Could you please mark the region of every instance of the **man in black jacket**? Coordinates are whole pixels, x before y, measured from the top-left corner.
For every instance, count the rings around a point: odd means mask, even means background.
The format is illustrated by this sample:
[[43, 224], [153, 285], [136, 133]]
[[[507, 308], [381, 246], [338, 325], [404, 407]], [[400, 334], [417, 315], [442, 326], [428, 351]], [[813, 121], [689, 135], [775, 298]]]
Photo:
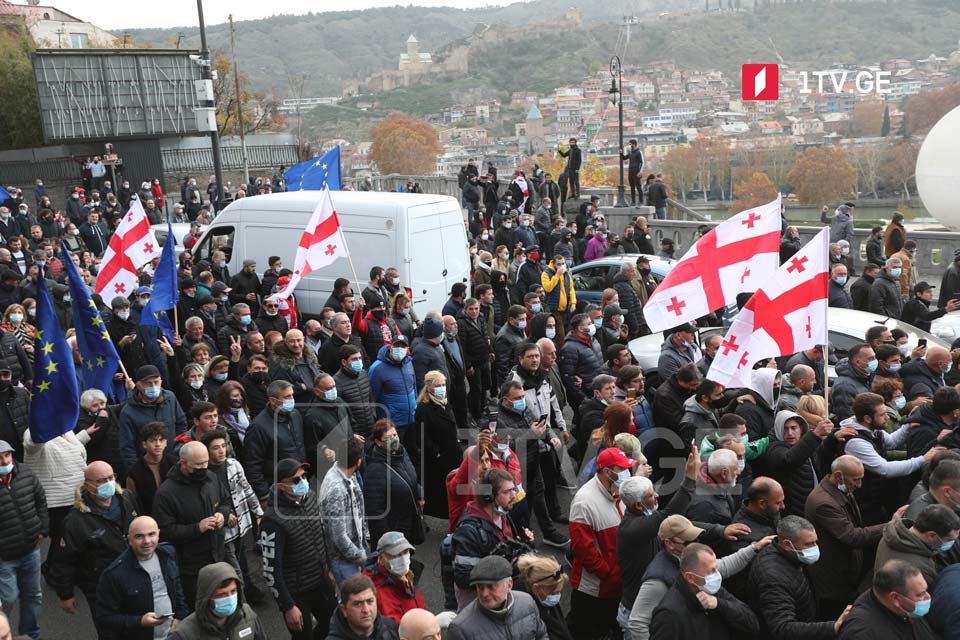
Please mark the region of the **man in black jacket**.
[[304, 442], [303, 419], [295, 407], [294, 390], [292, 384], [284, 380], [274, 380], [267, 389], [268, 405], [251, 423], [244, 440], [243, 460], [244, 468], [251, 486], [265, 508], [269, 487], [277, 480], [274, 476], [274, 461], [288, 458], [292, 458], [302, 462], [306, 461], [306, 452]]
[[655, 208], [655, 218], [661, 220], [666, 218], [666, 202], [668, 198], [666, 187], [661, 174], [658, 173], [654, 182], [650, 187], [648, 193], [649, 204]]
[[759, 621], [752, 610], [721, 587], [721, 577], [717, 569], [716, 554], [708, 547], [699, 543], [690, 543], [683, 551], [680, 561], [680, 578], [667, 593], [653, 614], [650, 626], [650, 640], [676, 640], [694, 638], [709, 638], [713, 640], [722, 640], [755, 636], [759, 631]]
[[368, 375], [364, 368], [363, 351], [360, 347], [348, 344], [340, 347], [339, 356], [339, 367], [334, 375], [334, 380], [337, 386], [339, 396], [346, 404], [351, 417], [354, 432], [364, 438], [369, 437], [376, 419], [375, 406], [372, 397]]
[[23, 461], [23, 436], [29, 426], [30, 394], [28, 390], [14, 385], [11, 371], [6, 368], [0, 368], [0, 437], [3, 441], [13, 443], [14, 458], [19, 462]]
[[579, 173], [582, 163], [582, 153], [576, 138], [569, 138], [569, 150], [558, 149], [558, 152], [561, 157], [568, 158], [564, 172], [567, 177], [570, 195], [570, 199], [579, 199], [580, 193]]
[[97, 621], [96, 594], [97, 583], [102, 572], [126, 547], [125, 534], [131, 522], [137, 515], [137, 505], [134, 497], [117, 486], [117, 480], [113, 470], [107, 462], [97, 461], [88, 465], [84, 472], [84, 482], [78, 493], [73, 507], [64, 520], [62, 538], [58, 552], [48, 557], [47, 579], [58, 595], [61, 609], [68, 614], [76, 613], [78, 608], [73, 589], [78, 586], [86, 597], [93, 619]]
[[883, 268], [886, 258], [884, 254], [883, 227], [876, 226], [872, 228], [870, 238], [866, 243], [866, 257], [868, 263], [876, 265]]
[[229, 299], [232, 304], [247, 303], [255, 317], [259, 311], [259, 296], [261, 288], [261, 283], [256, 271], [257, 262], [249, 258], [243, 261], [241, 271], [233, 276], [229, 283], [230, 288]]
[[623, 159], [628, 161], [628, 174], [631, 196], [631, 204], [637, 207], [637, 196], [641, 196], [641, 205], [642, 203], [642, 168], [644, 164], [644, 159], [642, 151], [639, 148], [637, 140], [631, 138], [628, 149], [621, 149]]
[[860, 595], [854, 603], [840, 629], [839, 640], [858, 640], [862, 638], [909, 638], [913, 640], [933, 640], [939, 636], [934, 633], [924, 616], [931, 599], [926, 582], [918, 568], [901, 560], [889, 560], [876, 570], [873, 580], [873, 588]]
[[[334, 586], [329, 579], [330, 569], [324, 538], [324, 526], [316, 494], [310, 487], [305, 476], [304, 464], [300, 461], [287, 458], [277, 464], [277, 482], [270, 494], [268, 507], [263, 517], [260, 543], [264, 553], [265, 570], [280, 608], [284, 613], [285, 622], [295, 640], [327, 636], [330, 620], [336, 605]], [[317, 629], [313, 629], [312, 619], [316, 619]]]
[[483, 414], [485, 394], [489, 387], [491, 346], [489, 342], [485, 327], [480, 317], [480, 302], [475, 298], [470, 298], [465, 301], [464, 308], [457, 316], [458, 333], [463, 353], [466, 377], [469, 383], [468, 406], [474, 419], [479, 419]]
[[29, 469], [14, 460], [14, 449], [8, 442], [0, 440], [0, 505], [0, 513], [7, 514], [3, 535], [0, 535], [0, 564], [3, 568], [3, 577], [0, 581], [0, 601], [7, 603], [19, 600], [20, 604], [19, 633], [38, 640], [40, 635], [39, 620], [41, 611], [40, 546], [44, 537], [49, 535], [49, 520], [45, 495], [39, 480]]
[[154, 501], [154, 516], [160, 529], [162, 539], [173, 544], [179, 557], [183, 589], [187, 607], [192, 612], [196, 602], [197, 585], [200, 569], [209, 564], [229, 560], [235, 565], [236, 561], [225, 545], [225, 528], [228, 518], [233, 512], [232, 499], [228, 491], [208, 468], [209, 456], [206, 446], [199, 442], [189, 442], [180, 449], [179, 464], [171, 469], [166, 479], [157, 491]]
[[97, 627], [103, 638], [125, 638], [129, 640], [153, 640], [154, 636], [161, 637], [168, 633], [174, 619], [181, 620], [187, 617], [188, 612], [183, 593], [175, 551], [171, 545], [159, 542], [159, 528], [155, 520], [148, 516], [140, 516], [131, 521], [126, 538], [128, 546], [101, 574], [97, 587]]
[[815, 563], [819, 558], [816, 530], [810, 522], [798, 516], [785, 516], [777, 527], [777, 542], [762, 551], [753, 562], [749, 577], [750, 599], [753, 610], [759, 613], [765, 637], [774, 639], [798, 637], [827, 640], [835, 637], [847, 615], [849, 608], [835, 621], [821, 621], [812, 584], [804, 567]]
[[904, 304], [901, 318], [904, 322], [924, 331], [930, 332], [932, 322], [948, 313], [960, 308], [960, 299], [952, 298], [947, 301], [945, 306], [932, 311], [928, 308], [933, 298], [932, 291], [934, 286], [922, 280], [913, 288], [914, 298]]
[[315, 398], [311, 407], [304, 418], [304, 435], [307, 458], [318, 477], [324, 477], [327, 471], [338, 456], [344, 454], [347, 440], [355, 437], [350, 422], [350, 414], [347, 407], [339, 396], [336, 381], [330, 374], [320, 373], [315, 379], [312, 391]]
[[869, 311], [869, 297], [872, 286], [881, 268], [873, 264], [866, 264], [860, 277], [850, 286], [850, 293], [853, 303], [853, 308], [857, 310], [866, 312]]

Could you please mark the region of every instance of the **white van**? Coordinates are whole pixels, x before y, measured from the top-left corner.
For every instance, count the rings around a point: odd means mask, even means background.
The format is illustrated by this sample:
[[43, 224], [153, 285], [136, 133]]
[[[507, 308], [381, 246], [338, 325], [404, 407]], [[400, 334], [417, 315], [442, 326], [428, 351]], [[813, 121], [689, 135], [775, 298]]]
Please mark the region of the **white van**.
[[[470, 259], [463, 215], [458, 202], [450, 196], [386, 192], [333, 191], [332, 197], [360, 283], [352, 282], [357, 295], [368, 283], [370, 269], [375, 266], [399, 268], [402, 285], [411, 289], [416, 310], [422, 318], [426, 311], [443, 309], [453, 283], [469, 281]], [[319, 191], [298, 191], [242, 198], [232, 203], [216, 217], [194, 249], [194, 262], [202, 259], [210, 261], [214, 250], [220, 247], [226, 252], [230, 274], [241, 271], [243, 259], [256, 259], [258, 275], [268, 268], [268, 256], [279, 255], [285, 268], [293, 268], [297, 248], [304, 230], [323, 193]], [[340, 259], [330, 265], [310, 273], [298, 286], [295, 293], [301, 314], [319, 315], [339, 276], [354, 280], [348, 260]]]

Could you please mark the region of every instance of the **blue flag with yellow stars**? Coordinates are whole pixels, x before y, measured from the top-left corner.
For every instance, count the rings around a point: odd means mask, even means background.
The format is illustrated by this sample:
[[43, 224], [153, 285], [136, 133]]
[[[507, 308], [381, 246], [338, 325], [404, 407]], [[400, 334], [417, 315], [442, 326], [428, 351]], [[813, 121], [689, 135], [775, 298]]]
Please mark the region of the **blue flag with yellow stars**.
[[168, 313], [177, 305], [179, 297], [175, 242], [171, 224], [168, 219], [168, 241], [164, 243], [154, 276], [152, 280], [152, 288], [150, 300], [143, 310], [140, 324], [147, 326], [157, 326], [172, 344], [175, 336], [175, 329]]
[[[72, 301], [72, 313], [80, 358], [80, 373], [84, 389], [98, 389], [107, 395], [116, 397], [113, 388], [114, 382], [113, 377], [117, 371], [120, 359], [95, 302], [72, 260], [66, 258], [63, 262], [67, 272]], [[62, 244], [63, 255], [69, 257], [69, 252], [65, 244]], [[115, 399], [123, 400], [121, 395]]]
[[71, 349], [67, 343], [52, 303], [45, 279], [37, 278], [36, 329], [34, 340], [34, 369], [29, 426], [32, 439], [37, 443], [44, 443], [71, 431], [76, 425], [79, 413], [79, 387]]
[[340, 147], [336, 146], [322, 156], [300, 163], [289, 168], [284, 174], [287, 184], [287, 191], [314, 190], [323, 190], [326, 186], [331, 190], [341, 190], [340, 161]]
[[12, 197], [10, 194], [6, 189], [1, 186], [0, 187], [0, 203], [4, 202]]

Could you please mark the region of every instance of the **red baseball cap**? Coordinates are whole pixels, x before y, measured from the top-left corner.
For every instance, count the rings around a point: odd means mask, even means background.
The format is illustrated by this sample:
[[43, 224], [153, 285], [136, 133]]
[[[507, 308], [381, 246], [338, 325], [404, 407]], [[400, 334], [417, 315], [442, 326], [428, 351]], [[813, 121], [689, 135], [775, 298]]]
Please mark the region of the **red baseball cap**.
[[620, 449], [611, 447], [606, 449], [598, 455], [596, 465], [597, 469], [601, 469], [614, 466], [626, 468], [632, 468], [636, 465], [636, 461], [630, 458]]

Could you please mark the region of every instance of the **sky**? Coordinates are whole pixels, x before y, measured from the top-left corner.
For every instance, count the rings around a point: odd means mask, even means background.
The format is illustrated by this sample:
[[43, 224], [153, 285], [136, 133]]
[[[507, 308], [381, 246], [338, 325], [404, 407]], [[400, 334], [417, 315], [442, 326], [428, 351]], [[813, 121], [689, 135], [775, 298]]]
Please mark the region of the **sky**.
[[[165, 0], [161, 1], [131, 0], [41, 0], [41, 4], [53, 6], [84, 21], [89, 22], [108, 30], [121, 30], [125, 28], [164, 28], [185, 26], [194, 27], [198, 24], [196, 0]], [[401, 5], [436, 6], [449, 6], [459, 8], [476, 8], [482, 5], [510, 5], [511, 0], [426, 0], [352, 0], [348, 3], [333, 0], [203, 0], [204, 17], [207, 26], [226, 22], [231, 11], [235, 21], [261, 19], [277, 14], [292, 14]], [[25, 4], [25, 0], [11, 0], [17, 4]]]

